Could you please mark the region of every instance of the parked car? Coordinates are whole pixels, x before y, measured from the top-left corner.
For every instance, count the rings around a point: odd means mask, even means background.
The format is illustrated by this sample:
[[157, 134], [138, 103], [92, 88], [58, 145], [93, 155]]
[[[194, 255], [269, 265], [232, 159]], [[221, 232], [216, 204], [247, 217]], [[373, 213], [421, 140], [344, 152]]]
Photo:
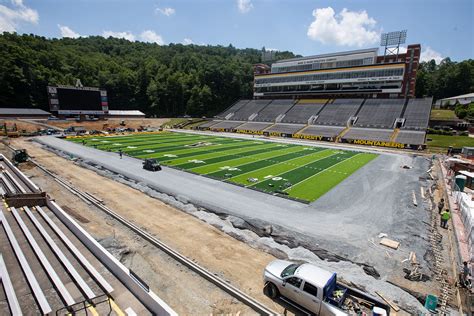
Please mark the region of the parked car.
[[[317, 315], [325, 316], [346, 315], [356, 314], [363, 312], [372, 314], [374, 310], [378, 312], [382, 311], [389, 316], [390, 309], [388, 305], [365, 293], [338, 283], [336, 273], [330, 272], [311, 264], [305, 263], [301, 264], [283, 260], [276, 260], [267, 265], [264, 272], [264, 282], [267, 295], [274, 299], [281, 296]], [[359, 301], [371, 302], [372, 308], [364, 307], [357, 303]]]

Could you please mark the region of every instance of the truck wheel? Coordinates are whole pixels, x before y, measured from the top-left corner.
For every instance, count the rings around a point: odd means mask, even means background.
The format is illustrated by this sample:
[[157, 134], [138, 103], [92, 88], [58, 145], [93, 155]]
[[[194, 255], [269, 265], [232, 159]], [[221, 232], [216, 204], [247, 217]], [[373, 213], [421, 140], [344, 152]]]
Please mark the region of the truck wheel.
[[269, 283], [268, 286], [268, 293], [270, 298], [274, 299], [278, 297], [279, 296], [279, 292], [277, 287], [273, 283]]

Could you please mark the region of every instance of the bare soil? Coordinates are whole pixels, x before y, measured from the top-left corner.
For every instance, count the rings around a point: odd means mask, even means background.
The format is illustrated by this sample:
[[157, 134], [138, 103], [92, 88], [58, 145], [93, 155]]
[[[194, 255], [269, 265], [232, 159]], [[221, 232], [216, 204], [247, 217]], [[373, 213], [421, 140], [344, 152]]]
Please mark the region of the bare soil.
[[20, 132], [24, 131], [29, 133], [30, 132], [35, 132], [39, 130], [44, 129], [44, 127], [32, 123], [11, 119], [7, 119], [9, 120], [0, 120], [0, 127], [1, 125], [2, 129], [0, 132], [3, 136], [3, 128], [4, 124], [7, 124], [7, 128], [9, 131], [13, 129], [16, 123], [17, 130]]
[[[102, 130], [108, 128], [114, 128], [121, 127], [137, 129], [141, 126], [146, 127], [157, 128], [170, 120], [166, 118], [161, 118], [157, 119], [153, 118], [145, 118], [143, 119], [111, 119], [99, 121], [84, 121], [80, 122], [72, 121], [41, 121], [50, 125], [62, 128], [67, 128], [73, 126], [82, 126], [89, 130]], [[120, 125], [123, 120], [126, 125]]]
[[[122, 119], [112, 119], [97, 121], [85, 121], [81, 122], [71, 121], [30, 120], [65, 129], [72, 126], [82, 126], [89, 130], [102, 130], [108, 128], [112, 128], [123, 127], [136, 129], [140, 127], [158, 128], [159, 127], [170, 120], [166, 118], [146, 118], [142, 119], [123, 119], [125, 125], [120, 125], [122, 120]], [[11, 119], [7, 119], [5, 120], [0, 120], [0, 127], [2, 127], [6, 122], [8, 130], [13, 129], [15, 123], [19, 132], [35, 132], [42, 129], [45, 129], [45, 127], [27, 121]]]
[[[237, 240], [192, 216], [174, 208], [137, 190], [103, 177], [92, 171], [84, 169], [73, 162], [57, 156], [24, 138], [12, 140], [12, 145], [17, 148], [26, 148], [36, 161], [82, 190], [102, 199], [107, 206], [145, 229], [167, 244], [211, 271], [227, 280], [232, 284], [276, 311], [282, 313], [284, 309], [263, 294], [262, 272], [265, 266], [275, 257]], [[72, 215], [96, 238], [103, 241], [112, 253], [119, 257], [126, 265], [144, 278], [155, 292], [180, 314], [237, 314], [255, 314], [251, 310], [166, 256], [93, 207], [87, 204], [60, 186], [52, 179], [37, 168], [26, 165], [23, 171], [60, 203], [67, 210], [73, 209]]]

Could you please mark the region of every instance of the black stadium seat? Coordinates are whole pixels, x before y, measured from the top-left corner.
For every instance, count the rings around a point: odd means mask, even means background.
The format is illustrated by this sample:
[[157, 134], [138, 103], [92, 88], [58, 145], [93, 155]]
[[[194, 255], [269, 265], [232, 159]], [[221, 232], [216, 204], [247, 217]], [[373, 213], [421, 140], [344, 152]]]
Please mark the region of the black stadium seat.
[[334, 125], [345, 126], [350, 118], [355, 115], [360, 106], [364, 99], [337, 99], [332, 103], [328, 103], [321, 112], [318, 117], [315, 124], [322, 125]]

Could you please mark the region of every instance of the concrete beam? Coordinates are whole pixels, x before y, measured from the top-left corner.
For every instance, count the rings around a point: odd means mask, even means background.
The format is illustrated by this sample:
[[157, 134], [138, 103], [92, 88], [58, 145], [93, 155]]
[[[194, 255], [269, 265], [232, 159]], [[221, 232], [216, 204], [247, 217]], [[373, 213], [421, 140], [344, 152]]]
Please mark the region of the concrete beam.
[[15, 291], [8, 273], [5, 262], [4, 262], [2, 254], [0, 252], [0, 280], [3, 285], [6, 296], [11, 313], [15, 316], [22, 315], [22, 312], [18, 301], [16, 295]]
[[63, 265], [74, 280], [81, 290], [85, 295], [87, 299], [91, 300], [96, 296], [91, 289], [77, 271], [69, 260], [54, 241], [28, 207], [24, 207], [25, 212], [43, 237], [46, 241], [59, 260]]
[[35, 208], [52, 229], [60, 238], [64, 242], [66, 246], [71, 252], [78, 260], [88, 272], [96, 282], [98, 282], [101, 288], [108, 294], [113, 293], [113, 288], [82, 254], [77, 248], [62, 231], [51, 219], [44, 211], [41, 207], [37, 206]]
[[68, 307], [76, 303], [75, 301], [69, 292], [48, 260], [40, 247], [26, 225], [15, 208], [11, 206], [11, 210], [13, 215], [27, 239], [35, 254], [43, 267], [46, 271], [48, 276], [57, 289], [59, 294], [62, 298]]
[[0, 221], [2, 224], [12, 247], [16, 256], [25, 275], [25, 277], [30, 287], [43, 315], [48, 315], [52, 313], [52, 310], [36, 278], [29, 265], [27, 260], [22, 251], [14, 235], [12, 230], [5, 217], [2, 210], [0, 208]]

